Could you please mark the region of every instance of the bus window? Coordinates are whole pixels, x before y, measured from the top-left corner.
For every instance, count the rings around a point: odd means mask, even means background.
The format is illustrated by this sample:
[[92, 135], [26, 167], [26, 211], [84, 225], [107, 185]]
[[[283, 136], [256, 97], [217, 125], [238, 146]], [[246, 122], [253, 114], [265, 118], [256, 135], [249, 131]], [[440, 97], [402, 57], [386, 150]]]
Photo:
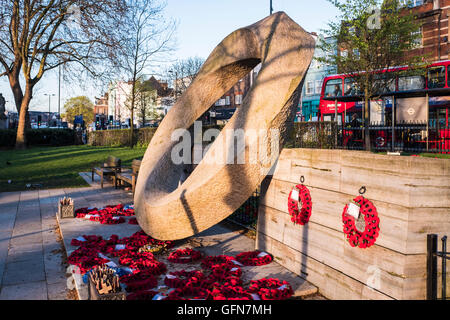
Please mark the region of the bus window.
[[344, 96], [353, 96], [362, 95], [362, 93], [357, 84], [354, 78], [345, 78], [344, 81]]
[[428, 72], [428, 87], [429, 89], [438, 88], [443, 88], [445, 85], [445, 66], [442, 66], [438, 67], [430, 68]]
[[342, 96], [342, 80], [340, 79], [332, 79], [334, 80], [329, 80], [326, 82], [325, 91], [325, 97], [331, 97]]
[[425, 80], [423, 76], [402, 76], [404, 77], [399, 77], [398, 82], [398, 90], [401, 91], [415, 90], [424, 89], [425, 87]]
[[378, 94], [385, 94], [390, 93], [395, 91], [395, 75], [391, 73], [385, 73], [381, 74], [376, 74], [374, 77], [374, 86]]
[[439, 128], [448, 128], [448, 119], [446, 109], [438, 109], [437, 112], [437, 120]]

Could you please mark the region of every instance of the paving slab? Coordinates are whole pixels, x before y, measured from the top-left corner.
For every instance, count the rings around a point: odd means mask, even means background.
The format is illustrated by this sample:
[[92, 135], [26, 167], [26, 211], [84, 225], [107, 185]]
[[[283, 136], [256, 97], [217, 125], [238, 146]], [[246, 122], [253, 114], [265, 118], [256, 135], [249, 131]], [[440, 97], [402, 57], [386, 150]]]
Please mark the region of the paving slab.
[[8, 211], [4, 211], [4, 209], [0, 208], [0, 233], [3, 231], [12, 231], [13, 229], [16, 215], [17, 207], [14, 209], [12, 209]]
[[63, 250], [55, 232], [57, 225], [55, 217], [57, 201], [55, 194], [66, 194], [62, 189], [56, 192], [45, 190], [35, 190], [12, 193], [0, 193], [0, 299], [30, 299], [34, 300], [63, 299], [67, 298], [67, 280], [65, 276], [66, 271], [62, 264], [63, 260]]
[[36, 282], [29, 282], [17, 285], [2, 286], [0, 293], [0, 300], [47, 300], [48, 297], [47, 292], [47, 286], [45, 281], [40, 281]]
[[5, 205], [13, 203], [17, 203], [19, 201], [21, 192], [2, 192], [4, 193], [0, 193], [0, 205]]
[[22, 247], [21, 246], [17, 247], [14, 247], [14, 249], [9, 251], [7, 258], [7, 263], [28, 261], [33, 260], [39, 261], [37, 260], [42, 259], [43, 255], [42, 249], [42, 245], [35, 245], [35, 246], [27, 244]]
[[67, 285], [66, 281], [59, 281], [59, 282], [48, 284], [47, 285], [48, 296], [48, 300], [66, 300], [67, 298]]
[[41, 254], [40, 259], [33, 259], [21, 261], [7, 263], [5, 267], [2, 284], [4, 286], [26, 283], [31, 282], [42, 281], [46, 281], [44, 266], [44, 262]]

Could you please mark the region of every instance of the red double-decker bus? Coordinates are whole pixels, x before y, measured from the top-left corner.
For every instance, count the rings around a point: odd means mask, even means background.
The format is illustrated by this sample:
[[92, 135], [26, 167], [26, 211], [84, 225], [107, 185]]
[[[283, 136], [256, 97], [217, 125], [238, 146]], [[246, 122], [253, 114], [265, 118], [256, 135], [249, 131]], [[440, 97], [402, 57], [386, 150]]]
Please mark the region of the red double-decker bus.
[[[383, 70], [375, 73], [375, 77], [379, 77], [380, 81], [384, 82], [389, 78], [389, 87], [380, 89], [377, 100], [371, 100], [370, 122], [374, 126], [385, 127], [392, 126], [393, 114], [395, 125], [412, 123], [417, 125], [422, 124], [427, 127], [435, 128], [434, 136], [428, 136], [427, 140], [415, 138], [418, 143], [425, 142], [433, 149], [450, 150], [450, 129], [449, 125], [450, 107], [450, 60], [433, 63], [425, 68], [423, 73], [416, 75], [407, 75], [404, 71], [409, 67], [398, 67]], [[353, 130], [343, 130], [343, 141], [344, 147], [351, 139], [362, 143], [361, 132], [356, 132], [355, 124], [363, 125], [363, 94], [359, 92], [355, 83], [355, 75], [339, 74], [326, 77], [323, 82], [318, 113], [320, 121], [336, 121], [345, 128], [351, 126]], [[391, 140], [391, 136], [387, 134], [385, 130], [376, 131], [372, 140], [376, 142], [378, 147], [385, 147]], [[428, 96], [428, 105], [426, 100]]]

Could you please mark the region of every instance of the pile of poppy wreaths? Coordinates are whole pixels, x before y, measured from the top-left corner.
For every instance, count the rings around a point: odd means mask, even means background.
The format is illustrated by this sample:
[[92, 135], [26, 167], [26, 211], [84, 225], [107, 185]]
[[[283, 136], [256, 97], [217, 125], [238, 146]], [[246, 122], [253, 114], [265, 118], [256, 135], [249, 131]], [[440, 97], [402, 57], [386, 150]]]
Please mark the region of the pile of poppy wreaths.
[[[120, 276], [120, 282], [128, 293], [127, 300], [188, 300], [192, 299], [223, 300], [269, 300], [288, 299], [293, 293], [292, 288], [286, 281], [270, 278], [250, 281], [248, 286], [244, 287], [241, 278], [242, 272], [241, 267], [246, 266], [264, 265], [270, 263], [273, 259], [271, 255], [264, 252], [256, 251], [239, 253], [236, 257], [224, 255], [204, 257], [200, 251], [188, 248], [175, 250], [168, 255], [167, 260], [173, 263], [183, 263], [200, 261], [201, 270], [183, 270], [168, 272], [165, 264], [157, 260], [155, 254], [148, 250], [150, 247], [169, 249], [173, 247], [173, 241], [159, 241], [140, 231], [129, 237], [121, 238], [114, 234], [107, 240], [99, 236], [89, 236], [85, 235], [72, 240], [71, 245], [79, 247], [67, 258], [69, 263], [78, 266], [83, 274], [98, 265], [106, 265], [118, 269], [117, 265], [106, 256], [118, 257], [119, 264], [127, 267], [119, 269], [127, 271]], [[166, 288], [158, 287], [158, 278], [163, 274]], [[154, 252], [165, 252], [160, 250]]]
[[[75, 210], [75, 214], [76, 218], [80, 218], [87, 219], [91, 221], [99, 222], [102, 224], [119, 224], [125, 222], [124, 216], [134, 216], [134, 208], [131, 206], [124, 206], [121, 204], [116, 205], [110, 205], [100, 209], [96, 208], [80, 208]], [[131, 218], [127, 223], [133, 224], [137, 224], [136, 218]]]

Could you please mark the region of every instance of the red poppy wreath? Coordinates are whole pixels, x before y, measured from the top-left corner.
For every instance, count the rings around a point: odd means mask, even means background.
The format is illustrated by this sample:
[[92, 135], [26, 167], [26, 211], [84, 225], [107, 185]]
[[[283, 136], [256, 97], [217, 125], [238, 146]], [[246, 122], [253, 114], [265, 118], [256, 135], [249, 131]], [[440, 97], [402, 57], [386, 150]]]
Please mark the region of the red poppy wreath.
[[201, 252], [187, 248], [185, 249], [179, 249], [173, 252], [168, 256], [167, 260], [174, 263], [188, 263], [201, 259], [203, 256]]
[[236, 260], [246, 266], [259, 266], [268, 264], [272, 262], [273, 258], [270, 254], [256, 250], [255, 251], [245, 252], [239, 253], [241, 254], [236, 255]]
[[164, 280], [165, 285], [171, 288], [182, 288], [186, 286], [195, 286], [200, 285], [201, 281], [206, 277], [201, 271], [194, 270], [196, 271], [188, 271], [183, 270], [171, 272], [167, 274]]
[[380, 229], [379, 224], [380, 221], [378, 215], [377, 210], [373, 203], [360, 195], [354, 199], [355, 206], [359, 206], [359, 218], [356, 218], [348, 213], [348, 208], [354, 204], [350, 203], [345, 206], [342, 214], [343, 226], [343, 231], [352, 247], [367, 248], [374, 244], [379, 234]]
[[262, 300], [282, 300], [287, 299], [292, 296], [293, 292], [291, 285], [286, 281], [282, 281], [278, 279], [274, 278], [262, 278], [264, 279], [250, 281], [250, 286], [248, 290], [250, 292], [258, 294]]
[[305, 225], [309, 220], [311, 215], [312, 209], [312, 202], [310, 193], [307, 187], [302, 184], [298, 184], [293, 188], [289, 194], [288, 199], [288, 211], [291, 217], [291, 221], [296, 224]]

